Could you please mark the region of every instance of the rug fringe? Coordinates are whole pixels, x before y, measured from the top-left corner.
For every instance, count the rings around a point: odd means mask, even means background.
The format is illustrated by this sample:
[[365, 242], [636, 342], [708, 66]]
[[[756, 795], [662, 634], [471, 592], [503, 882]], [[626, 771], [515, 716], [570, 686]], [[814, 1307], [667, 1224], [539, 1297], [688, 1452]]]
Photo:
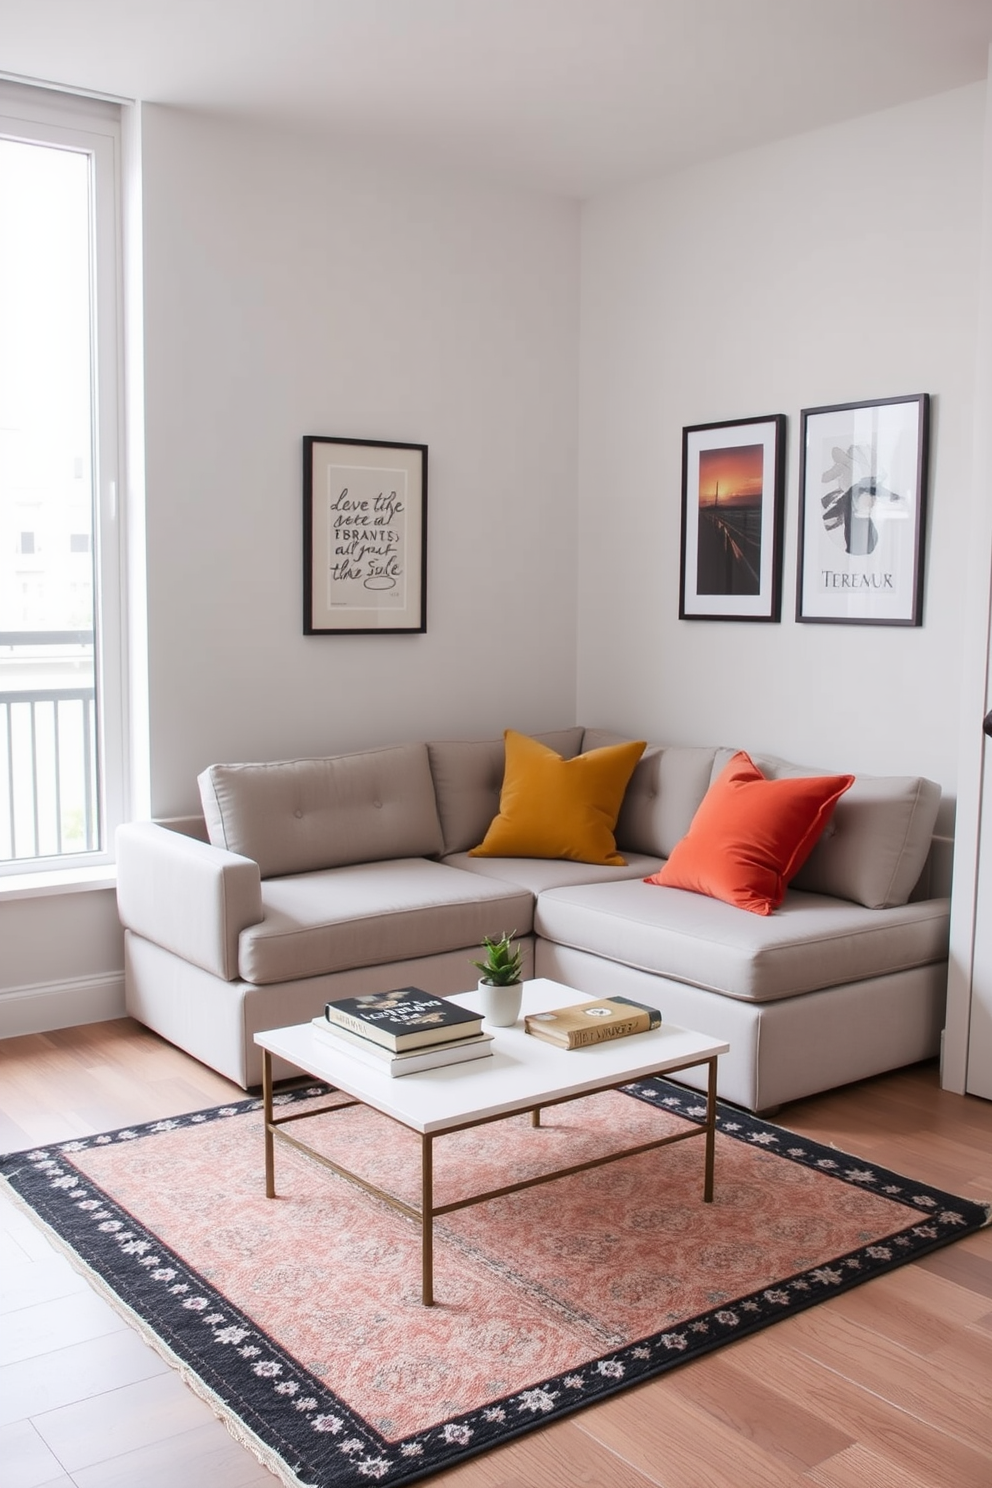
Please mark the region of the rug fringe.
[[208, 1406], [239, 1446], [248, 1451], [287, 1488], [319, 1488], [298, 1477], [281, 1458], [252, 1433], [210, 1388], [121, 1298], [18, 1193], [1, 1174], [2, 1189], [18, 1211], [26, 1215], [57, 1252], [63, 1256], [101, 1298], [109, 1304], [180, 1377], [185, 1385]]

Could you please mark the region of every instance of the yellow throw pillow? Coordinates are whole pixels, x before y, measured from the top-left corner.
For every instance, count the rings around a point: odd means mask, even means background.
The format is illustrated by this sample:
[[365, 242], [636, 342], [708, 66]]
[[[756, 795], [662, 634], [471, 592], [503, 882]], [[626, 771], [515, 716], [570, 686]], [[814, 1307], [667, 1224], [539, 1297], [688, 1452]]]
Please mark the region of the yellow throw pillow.
[[482, 843], [469, 851], [471, 856], [561, 859], [621, 867], [626, 860], [617, 853], [613, 832], [628, 782], [647, 744], [643, 740], [595, 749], [568, 760], [534, 739], [507, 729], [504, 734], [506, 758], [499, 813], [491, 824]]

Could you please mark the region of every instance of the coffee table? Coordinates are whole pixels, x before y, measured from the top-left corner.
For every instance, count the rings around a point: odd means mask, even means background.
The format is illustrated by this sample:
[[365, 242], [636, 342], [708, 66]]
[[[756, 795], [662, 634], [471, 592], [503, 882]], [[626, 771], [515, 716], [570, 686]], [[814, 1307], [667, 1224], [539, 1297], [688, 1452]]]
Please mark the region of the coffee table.
[[[428, 1307], [434, 1302], [433, 1223], [440, 1215], [672, 1143], [699, 1137], [704, 1143], [703, 1201], [713, 1201], [717, 1059], [730, 1045], [665, 1022], [656, 1030], [568, 1051], [525, 1033], [522, 1020], [526, 1013], [547, 1011], [581, 1001], [588, 995], [544, 978], [525, 982], [521, 1017], [516, 1026], [494, 1029], [493, 1056], [394, 1078], [332, 1048], [305, 1024], [257, 1033], [254, 1041], [262, 1048], [266, 1195], [275, 1198], [274, 1150], [277, 1137], [378, 1197], [422, 1226], [422, 1303]], [[435, 1205], [433, 1191], [433, 1142], [440, 1136], [529, 1111], [533, 1127], [540, 1127], [540, 1109], [658, 1075], [704, 1065], [708, 1066], [706, 1118], [704, 1124], [446, 1204]], [[325, 1115], [358, 1104], [368, 1105], [421, 1136], [421, 1208], [404, 1203], [281, 1129], [290, 1122]], [[275, 1116], [273, 1103], [272, 1054], [353, 1098], [306, 1112]], [[475, 992], [452, 997], [453, 1002], [476, 1011], [479, 1005]]]

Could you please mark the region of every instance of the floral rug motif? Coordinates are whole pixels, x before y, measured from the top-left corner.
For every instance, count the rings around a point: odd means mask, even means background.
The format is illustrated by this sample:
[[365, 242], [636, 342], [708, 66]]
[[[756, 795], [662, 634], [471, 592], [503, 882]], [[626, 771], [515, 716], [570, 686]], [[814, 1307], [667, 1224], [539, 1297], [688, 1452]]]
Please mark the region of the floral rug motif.
[[[873, 1278], [988, 1223], [986, 1208], [817, 1144], [727, 1106], [719, 1109], [714, 1203], [702, 1202], [703, 1140], [683, 1142], [452, 1213], [435, 1221], [435, 1308], [420, 1306], [420, 1226], [304, 1155], [276, 1144], [276, 1200], [264, 1198], [262, 1102], [247, 1101], [6, 1156], [0, 1166], [9, 1188], [96, 1284], [213, 1406], [235, 1435], [288, 1484], [343, 1488], [376, 1481], [397, 1488]], [[441, 1138], [433, 1147], [436, 1204], [700, 1124], [706, 1111], [697, 1093], [653, 1079], [544, 1111], [539, 1129], [524, 1115]], [[419, 1138], [366, 1107], [353, 1106], [293, 1128], [310, 1144], [410, 1204], [419, 1202]], [[326, 1106], [327, 1088], [315, 1085], [276, 1097], [279, 1106]]]

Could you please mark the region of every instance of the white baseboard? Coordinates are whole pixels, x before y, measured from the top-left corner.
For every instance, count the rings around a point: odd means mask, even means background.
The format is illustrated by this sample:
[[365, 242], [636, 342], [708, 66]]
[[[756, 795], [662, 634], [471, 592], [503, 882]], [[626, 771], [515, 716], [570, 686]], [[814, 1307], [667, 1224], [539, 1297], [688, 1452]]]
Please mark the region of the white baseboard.
[[123, 971], [97, 974], [71, 980], [0, 989], [0, 1037], [4, 1038], [42, 1032], [123, 1017], [125, 1013]]

